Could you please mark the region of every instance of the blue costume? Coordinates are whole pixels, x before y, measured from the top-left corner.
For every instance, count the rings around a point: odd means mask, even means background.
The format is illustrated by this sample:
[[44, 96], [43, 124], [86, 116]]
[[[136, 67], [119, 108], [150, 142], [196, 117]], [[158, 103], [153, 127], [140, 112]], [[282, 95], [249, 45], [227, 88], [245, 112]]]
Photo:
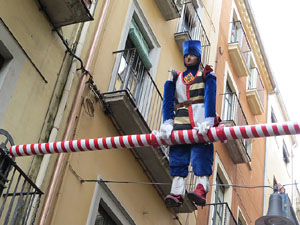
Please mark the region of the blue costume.
[[[164, 124], [168, 123], [172, 125], [174, 130], [196, 129], [204, 122], [209, 120], [212, 127], [216, 114], [216, 77], [211, 68], [207, 66], [204, 71], [199, 71], [199, 67], [201, 58], [201, 45], [200, 41], [187, 41], [183, 43], [183, 56], [185, 57], [189, 54], [197, 56], [198, 62], [190, 67], [185, 64], [187, 69], [183, 72], [173, 72], [173, 78], [165, 83], [164, 87], [163, 106], [163, 120]], [[182, 198], [184, 194], [181, 187], [180, 192], [174, 186], [186, 186], [183, 180], [188, 174], [188, 168], [190, 161], [195, 175], [200, 177], [198, 183], [201, 183], [201, 177], [205, 177], [206, 182], [204, 186], [208, 186], [208, 177], [212, 174], [212, 170], [214, 149], [212, 143], [207, 143], [201, 144], [181, 145], [175, 145], [170, 147], [169, 157], [170, 163], [170, 174], [174, 177], [172, 186], [171, 195], [167, 196], [166, 204], [170, 203], [168, 198], [180, 195]], [[208, 188], [204, 187], [205, 193], [202, 195], [206, 195]], [[172, 206], [179, 206], [177, 204]]]

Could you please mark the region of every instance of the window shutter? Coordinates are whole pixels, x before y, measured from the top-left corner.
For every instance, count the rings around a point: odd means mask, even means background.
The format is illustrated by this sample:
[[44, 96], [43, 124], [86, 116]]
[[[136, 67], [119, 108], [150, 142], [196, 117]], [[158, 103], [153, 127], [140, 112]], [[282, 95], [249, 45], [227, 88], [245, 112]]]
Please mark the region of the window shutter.
[[149, 47], [144, 38], [137, 25], [133, 19], [132, 19], [129, 31], [129, 36], [132, 41], [134, 44], [140, 57], [143, 62], [146, 69], [149, 70], [152, 66], [152, 64], [149, 57]]

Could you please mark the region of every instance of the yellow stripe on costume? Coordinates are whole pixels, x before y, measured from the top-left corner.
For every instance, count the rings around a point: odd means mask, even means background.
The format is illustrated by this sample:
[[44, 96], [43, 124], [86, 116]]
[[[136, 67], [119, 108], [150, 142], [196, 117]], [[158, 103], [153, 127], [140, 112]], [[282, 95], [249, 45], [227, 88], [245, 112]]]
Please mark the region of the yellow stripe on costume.
[[190, 124], [190, 120], [189, 117], [175, 117], [174, 122], [174, 124]]
[[190, 99], [191, 101], [203, 99], [204, 101], [204, 96], [196, 96], [194, 97], [190, 97], [189, 101]]
[[199, 83], [195, 83], [190, 86], [190, 90], [200, 89], [204, 89], [205, 85], [205, 83], [203, 82]]

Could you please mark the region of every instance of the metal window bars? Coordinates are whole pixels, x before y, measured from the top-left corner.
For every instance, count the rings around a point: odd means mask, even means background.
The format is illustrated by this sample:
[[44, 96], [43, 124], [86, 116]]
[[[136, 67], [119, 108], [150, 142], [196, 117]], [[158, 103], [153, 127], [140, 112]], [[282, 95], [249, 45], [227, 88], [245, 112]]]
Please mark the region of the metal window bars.
[[[0, 224], [6, 225], [11, 224], [11, 225], [20, 224], [29, 224], [27, 223], [35, 224], [34, 223], [39, 205], [41, 196], [43, 193], [33, 182], [11, 158], [7, 154], [1, 147], [0, 149], [0, 168], [1, 186], [0, 209]], [[36, 198], [37, 200], [37, 205], [34, 209], [32, 205]], [[33, 217], [29, 222], [29, 215], [32, 213]]]
[[192, 2], [187, 2], [183, 4], [181, 12], [181, 16], [178, 22], [177, 26], [176, 33], [187, 33], [188, 36], [190, 40], [200, 40], [201, 42], [201, 66], [208, 64], [209, 60], [210, 48], [210, 42], [207, 35], [202, 23], [199, 15], [197, 11]]
[[221, 118], [225, 121], [233, 121], [235, 126], [239, 126], [248, 125], [248, 123], [245, 115], [240, 102], [236, 93], [234, 92], [228, 92], [221, 95], [224, 95], [225, 102], [223, 110], [223, 118]]
[[256, 89], [262, 104], [263, 107], [264, 105], [264, 86], [262, 81], [258, 70], [257, 67], [254, 67], [250, 68], [250, 75], [248, 79], [248, 90], [255, 89]]
[[232, 43], [238, 43], [240, 47], [242, 54], [246, 64], [248, 65], [251, 49], [250, 45], [246, 36], [246, 34], [243, 28], [241, 21], [234, 21], [230, 23], [232, 24], [232, 26], [230, 36], [229, 44]]
[[[236, 93], [234, 92], [228, 92], [221, 95], [224, 95], [224, 104], [222, 116], [223, 123], [233, 123], [232, 126], [239, 126], [248, 125], [248, 123], [240, 102]], [[243, 139], [242, 141], [243, 147], [250, 161], [251, 161], [251, 139]]]
[[151, 75], [148, 70], [144, 67], [143, 63], [135, 48], [132, 48], [113, 52], [115, 54], [121, 54], [121, 58], [114, 87], [114, 91], [122, 90], [126, 90], [130, 95], [135, 104], [138, 110], [141, 114], [151, 130], [158, 130], [160, 126], [162, 118], [162, 96]]

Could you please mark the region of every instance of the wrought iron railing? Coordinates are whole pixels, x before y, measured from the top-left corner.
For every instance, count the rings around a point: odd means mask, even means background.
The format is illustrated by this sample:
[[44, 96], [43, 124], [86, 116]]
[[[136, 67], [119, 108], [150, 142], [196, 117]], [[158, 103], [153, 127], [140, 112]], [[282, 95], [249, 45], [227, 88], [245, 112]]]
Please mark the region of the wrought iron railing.
[[224, 93], [224, 101], [225, 101], [223, 110], [222, 119], [222, 120], [227, 121], [233, 121], [234, 123], [234, 125], [239, 126], [248, 125], [248, 123], [245, 115], [239, 100], [236, 93], [235, 92], [232, 92], [228, 93]]
[[219, 203], [214, 203], [206, 204], [206, 207], [209, 207], [210, 214], [212, 215], [211, 219], [212, 221], [211, 225], [220, 225], [218, 224], [227, 225], [238, 225], [237, 221], [236, 221], [230, 208], [227, 202], [223, 202]]
[[[41, 196], [43, 193], [12, 159], [8, 156], [6, 152], [0, 147], [0, 192], [1, 196], [0, 199], [0, 224], [6, 225], [11, 224], [34, 224], [35, 219], [36, 215], [39, 205]], [[37, 200], [38, 205], [33, 209], [32, 203]], [[29, 215], [33, 215], [33, 217], [29, 219]]]
[[189, 37], [190, 40], [200, 40], [201, 42], [201, 63], [204, 65], [208, 64], [209, 60], [210, 48], [210, 42], [207, 35], [197, 11], [192, 3], [193, 2], [187, 2], [183, 4], [181, 12], [181, 16], [178, 23], [176, 31], [177, 35], [179, 33], [186, 33]]
[[251, 48], [247, 38], [241, 22], [239, 21], [233, 21], [235, 22], [231, 22], [232, 26], [229, 43], [239, 43], [240, 48], [245, 62], [248, 66], [249, 68], [249, 63]]
[[121, 58], [114, 87], [114, 91], [125, 90], [129, 93], [137, 108], [143, 117], [147, 124], [151, 130], [158, 130], [160, 126], [162, 118], [162, 96], [151, 75], [148, 70], [144, 67], [143, 63], [140, 57], [137, 53], [135, 48], [113, 52], [116, 54], [121, 54]]
[[[225, 124], [228, 123], [235, 126], [239, 126], [248, 125], [248, 123], [245, 115], [239, 100], [236, 93], [235, 92], [231, 92], [229, 93], [224, 93], [224, 106], [223, 108], [222, 119]], [[242, 142], [244, 150], [249, 160], [251, 161], [251, 139], [243, 139]]]
[[264, 107], [264, 88], [258, 69], [255, 67], [254, 67], [250, 69], [250, 75], [248, 79], [248, 90], [256, 89], [263, 107]]

